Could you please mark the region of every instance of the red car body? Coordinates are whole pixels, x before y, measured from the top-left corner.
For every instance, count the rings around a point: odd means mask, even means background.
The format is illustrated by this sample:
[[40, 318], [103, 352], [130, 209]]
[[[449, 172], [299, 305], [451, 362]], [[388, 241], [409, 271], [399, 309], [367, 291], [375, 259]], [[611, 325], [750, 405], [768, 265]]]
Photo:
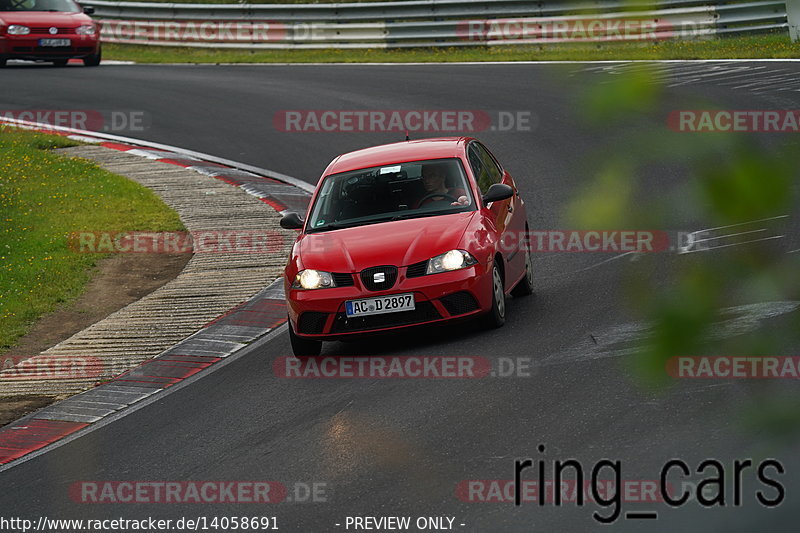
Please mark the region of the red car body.
[[[510, 174], [497, 164], [499, 171], [496, 180], [505, 187], [506, 199], [487, 203], [469, 156], [480, 151], [497, 161], [476, 139], [460, 137], [408, 141], [364, 149], [337, 157], [325, 170], [311, 201], [303, 227], [294, 244], [285, 272], [285, 290], [293, 345], [296, 355], [316, 355], [320, 350], [314, 342], [471, 317], [493, 312], [493, 270], [497, 268], [502, 279], [502, 318], [493, 325], [501, 325], [504, 320], [504, 297], [516, 287], [523, 294], [530, 293], [530, 255], [526, 249], [527, 223], [525, 205]], [[466, 174], [467, 182], [476, 201], [471, 210], [449, 214], [397, 220], [320, 232], [309, 232], [309, 219], [324, 182], [328, 177], [360, 169], [407, 162], [439, 160], [459, 160]], [[414, 294], [415, 310], [351, 318], [345, 312], [345, 302], [386, 295]], [[473, 264], [457, 270], [420, 275], [421, 270], [431, 258], [451, 250], [465, 250], [477, 261]], [[314, 269], [350, 276], [345, 285], [310, 290], [297, 287], [295, 280], [303, 269]], [[396, 267], [396, 278], [389, 287], [370, 288], [370, 279], [363, 274], [381, 266]]]
[[[101, 60], [100, 30], [99, 24], [93, 21], [78, 4], [70, 0], [39, 0], [41, 11], [36, 3], [32, 9], [20, 7], [14, 8], [14, 0], [0, 0], [0, 67], [9, 59], [41, 60], [63, 65], [71, 58], [81, 58], [87, 66], [97, 66]], [[28, 34], [13, 33], [17, 27], [28, 28]], [[93, 33], [86, 33], [87, 26], [94, 28]], [[60, 9], [60, 11], [47, 11], [46, 8]]]

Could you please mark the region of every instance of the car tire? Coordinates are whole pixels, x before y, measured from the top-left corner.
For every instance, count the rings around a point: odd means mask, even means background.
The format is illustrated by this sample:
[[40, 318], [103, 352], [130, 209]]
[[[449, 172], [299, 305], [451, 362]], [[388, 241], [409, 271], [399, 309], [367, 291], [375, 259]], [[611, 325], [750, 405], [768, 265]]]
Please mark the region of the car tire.
[[321, 352], [322, 342], [303, 338], [296, 335], [292, 327], [291, 322], [288, 325], [291, 345], [294, 355], [299, 358], [308, 357], [314, 357], [319, 356]]
[[67, 65], [68, 59], [54, 59], [56, 60], [52, 60], [53, 65], [56, 67], [63, 67]]
[[7, 58], [2, 56], [0, 56], [0, 68], [2, 68], [6, 66]]
[[514, 287], [511, 292], [511, 296], [518, 297], [527, 296], [533, 294], [533, 270], [531, 256], [529, 252], [525, 252], [526, 256], [525, 261], [525, 273], [523, 277]]
[[83, 62], [84, 66], [89, 67], [95, 67], [100, 65], [102, 57], [102, 50], [99, 48], [97, 53], [83, 58]]
[[493, 265], [491, 274], [492, 278], [491, 290], [492, 294], [492, 306], [489, 312], [485, 315], [483, 320], [486, 327], [490, 329], [498, 328], [504, 325], [506, 308], [503, 279], [496, 261]]

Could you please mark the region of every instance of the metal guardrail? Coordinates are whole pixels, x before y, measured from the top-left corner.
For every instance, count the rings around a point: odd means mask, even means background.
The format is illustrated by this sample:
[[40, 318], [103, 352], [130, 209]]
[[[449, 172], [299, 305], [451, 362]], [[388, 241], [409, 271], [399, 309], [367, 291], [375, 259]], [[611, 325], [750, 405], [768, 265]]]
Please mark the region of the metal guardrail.
[[791, 26], [786, 13], [795, 13], [794, 20], [800, 19], [800, 0], [713, 1], [691, 0], [666, 0], [637, 3], [623, 0], [568, 0], [563, 2], [519, 0], [418, 0], [406, 2], [377, 2], [337, 4], [188, 4], [87, 0], [83, 4], [94, 6], [106, 42], [224, 48], [381, 48], [473, 46], [578, 42], [647, 41], [681, 38], [699, 38], [728, 33], [760, 32], [790, 29], [796, 37], [797, 25]]

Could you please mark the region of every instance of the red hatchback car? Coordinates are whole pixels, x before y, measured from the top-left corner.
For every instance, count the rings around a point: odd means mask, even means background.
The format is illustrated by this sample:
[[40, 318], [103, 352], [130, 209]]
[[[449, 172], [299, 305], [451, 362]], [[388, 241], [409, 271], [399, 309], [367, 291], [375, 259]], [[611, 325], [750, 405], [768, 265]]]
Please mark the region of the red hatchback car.
[[525, 205], [512, 178], [477, 139], [460, 137], [408, 141], [364, 149], [339, 156], [327, 167], [314, 193], [304, 222], [297, 213], [287, 213], [281, 221], [282, 228], [301, 229], [285, 269], [285, 291], [289, 314], [291, 343], [296, 356], [319, 356], [322, 341], [482, 315], [489, 327], [500, 327], [505, 321], [505, 296], [532, 294], [532, 266], [527, 244], [528, 229]]
[[40, 60], [51, 62], [58, 66], [64, 66], [70, 58], [81, 58], [85, 66], [98, 66], [101, 60], [101, 47], [99, 39], [99, 26], [88, 15], [93, 13], [93, 8], [89, 7], [82, 9], [74, 0], [0, 0], [0, 66], [4, 66], [8, 59]]

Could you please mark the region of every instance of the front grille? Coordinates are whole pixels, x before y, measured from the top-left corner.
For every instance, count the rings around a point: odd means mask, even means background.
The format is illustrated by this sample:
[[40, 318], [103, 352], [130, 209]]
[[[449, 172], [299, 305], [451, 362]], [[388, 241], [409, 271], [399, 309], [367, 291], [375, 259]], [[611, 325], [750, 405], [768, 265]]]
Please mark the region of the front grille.
[[420, 302], [416, 302], [414, 310], [401, 312], [348, 318], [345, 313], [339, 313], [337, 314], [332, 327], [332, 333], [342, 333], [362, 331], [420, 323], [434, 320], [442, 318], [431, 302], [425, 301]]
[[349, 286], [353, 286], [354, 282], [352, 274], [346, 273], [331, 273], [332, 277], [336, 286], [339, 287]]
[[[397, 278], [397, 267], [393, 266], [378, 266], [363, 270], [360, 274], [361, 280], [366, 288], [371, 291], [375, 291], [386, 290], [392, 288]], [[382, 272], [384, 276], [384, 282], [375, 282], [374, 275]]]
[[308, 311], [301, 314], [298, 323], [298, 331], [302, 334], [318, 334], [323, 332], [328, 315], [328, 313]]
[[468, 313], [474, 311], [479, 308], [478, 304], [474, 297], [468, 292], [464, 291], [451, 294], [439, 299], [450, 314], [454, 316]]
[[58, 30], [56, 34], [50, 34], [50, 26], [45, 27], [34, 27], [30, 28], [30, 34], [45, 34], [50, 35], [65, 34], [74, 33], [75, 28], [58, 27], [57, 30]]
[[420, 262], [413, 264], [407, 267], [406, 277], [411, 278], [424, 276], [426, 274], [428, 263], [428, 259]]

